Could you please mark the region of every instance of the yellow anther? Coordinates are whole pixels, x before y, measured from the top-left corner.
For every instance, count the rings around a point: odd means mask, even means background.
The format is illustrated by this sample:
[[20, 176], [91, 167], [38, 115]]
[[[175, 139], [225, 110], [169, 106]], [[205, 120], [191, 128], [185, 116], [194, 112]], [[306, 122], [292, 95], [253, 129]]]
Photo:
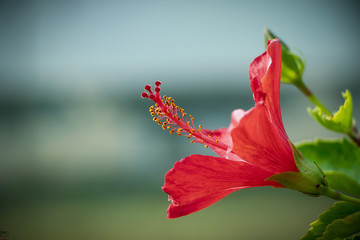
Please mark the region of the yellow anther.
[[[209, 145], [205, 145], [205, 140], [203, 139], [207, 135], [211, 138], [211, 134], [208, 133], [205, 135], [202, 134], [203, 125], [198, 125], [198, 130], [194, 125], [194, 117], [191, 115], [186, 113], [184, 109], [179, 107], [175, 104], [175, 100], [170, 97], [164, 95], [161, 99], [157, 99], [158, 103], [156, 103], [152, 106], [149, 107], [149, 112], [153, 117], [153, 121], [157, 122], [162, 128], [164, 130], [168, 129], [170, 134], [172, 134], [175, 132], [180, 136], [184, 136], [189, 139], [193, 138], [190, 142], [192, 143], [199, 142], [203, 143], [206, 149]], [[184, 129], [179, 127], [183, 125]], [[218, 140], [215, 141], [218, 142]]]
[[177, 133], [180, 137], [181, 135], [182, 127], [181, 129], [180, 127], [177, 131]]
[[220, 141], [216, 140], [215, 142], [218, 143]]

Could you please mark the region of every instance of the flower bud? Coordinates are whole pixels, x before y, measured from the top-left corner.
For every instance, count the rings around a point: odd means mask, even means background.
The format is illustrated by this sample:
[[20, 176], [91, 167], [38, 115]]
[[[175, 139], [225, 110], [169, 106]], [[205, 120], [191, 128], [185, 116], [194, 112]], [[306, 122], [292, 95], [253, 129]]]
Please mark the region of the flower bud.
[[276, 38], [280, 40], [281, 44], [282, 55], [281, 78], [281, 82], [284, 83], [288, 83], [297, 85], [302, 83], [302, 75], [305, 67], [305, 63], [303, 59], [299, 56], [290, 50], [288, 46], [280, 39], [275, 35], [268, 29], [265, 29], [264, 33], [265, 43], [266, 45], [269, 40]]

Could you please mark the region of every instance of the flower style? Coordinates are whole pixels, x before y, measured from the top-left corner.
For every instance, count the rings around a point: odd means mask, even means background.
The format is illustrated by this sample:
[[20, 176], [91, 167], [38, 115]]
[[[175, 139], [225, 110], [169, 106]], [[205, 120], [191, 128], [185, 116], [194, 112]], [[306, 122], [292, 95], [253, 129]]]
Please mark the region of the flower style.
[[268, 178], [279, 173], [290, 172], [299, 172], [294, 158], [292, 145], [285, 131], [282, 120], [280, 106], [280, 81], [282, 57], [280, 41], [276, 39], [268, 42], [267, 50], [259, 56], [250, 64], [249, 73], [255, 106], [247, 111], [239, 109], [232, 112], [230, 127], [211, 131], [194, 125], [194, 118], [186, 113], [183, 109], [175, 105], [175, 101], [170, 97], [160, 96], [160, 88], [161, 82], [157, 81], [153, 92], [150, 85], [145, 86], [146, 92], [142, 93], [142, 97], [154, 101], [155, 105], [149, 108], [154, 121], [161, 125], [164, 130], [169, 129], [171, 134], [175, 132], [179, 135], [183, 135], [190, 139], [192, 143], [197, 142], [211, 148], [219, 157], [200, 155], [191, 155], [177, 162], [171, 170], [166, 174], [163, 189], [169, 196], [171, 203], [168, 209], [168, 218], [175, 218], [193, 213], [209, 206], [229, 194], [240, 189], [263, 186], [285, 187], [279, 183]]

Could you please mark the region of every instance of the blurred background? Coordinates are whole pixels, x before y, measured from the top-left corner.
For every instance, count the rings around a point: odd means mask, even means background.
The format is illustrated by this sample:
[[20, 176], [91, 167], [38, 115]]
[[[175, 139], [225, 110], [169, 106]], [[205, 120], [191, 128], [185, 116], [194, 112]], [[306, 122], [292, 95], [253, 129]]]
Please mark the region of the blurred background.
[[[11, 1], [1, 0], [0, 5], [0, 231], [8, 231], [11, 239], [285, 239], [297, 239], [307, 231], [309, 223], [333, 203], [324, 197], [312, 198], [290, 190], [266, 188], [247, 189], [234, 193], [203, 211], [178, 219], [170, 220], [166, 219], [167, 195], [161, 191], [164, 176], [177, 160], [194, 153], [213, 155], [211, 151], [198, 144], [190, 144], [186, 138], [170, 135], [155, 124], [148, 112], [150, 102], [140, 98], [144, 85], [159, 80], [163, 81], [162, 90], [166, 95], [174, 97], [179, 105], [195, 117], [196, 122], [207, 128], [217, 128], [229, 126], [231, 110], [238, 108], [248, 109], [253, 106], [252, 94], [249, 87], [248, 66], [253, 59], [264, 51], [263, 29], [268, 27], [289, 45], [301, 51], [308, 61], [303, 80], [331, 110], [336, 111], [343, 102], [340, 92], [349, 89], [353, 95], [355, 116], [359, 120], [360, 74], [359, 56], [360, 50], [359, 6], [356, 1], [153, 1], [67, 1]], [[292, 86], [282, 85], [281, 99], [283, 119], [288, 135], [294, 142], [317, 137], [340, 137], [322, 128], [307, 115], [306, 108], [312, 105]]]

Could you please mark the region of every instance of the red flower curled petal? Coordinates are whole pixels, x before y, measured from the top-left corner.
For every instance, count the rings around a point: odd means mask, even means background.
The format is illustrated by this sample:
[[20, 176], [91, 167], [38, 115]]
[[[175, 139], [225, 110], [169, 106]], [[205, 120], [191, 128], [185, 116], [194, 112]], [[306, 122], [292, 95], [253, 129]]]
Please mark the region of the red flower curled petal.
[[250, 65], [249, 70], [250, 84], [254, 95], [254, 99], [256, 104], [261, 104], [265, 105], [269, 114], [269, 118], [271, 122], [275, 124], [280, 130], [284, 137], [287, 137], [283, 124], [281, 115], [280, 102], [280, 88], [281, 66], [282, 60], [281, 47], [281, 43], [277, 38], [268, 42], [267, 50], [262, 54], [256, 58], [254, 60]]
[[168, 218], [174, 218], [189, 214], [200, 210], [214, 203], [229, 194], [237, 190], [245, 188], [263, 186], [270, 186], [281, 187], [281, 185], [272, 181], [263, 181], [274, 174], [273, 173], [257, 167], [243, 161], [235, 161], [216, 157], [200, 155], [191, 155], [176, 163], [173, 168], [166, 175], [163, 191], [169, 194], [169, 198], [172, 202], [168, 209]]
[[249, 75], [251, 82], [251, 88], [254, 95], [255, 107], [249, 110], [246, 115], [241, 118], [238, 125], [231, 132], [233, 144], [233, 151], [241, 158], [248, 162], [257, 166], [273, 172], [274, 174], [286, 171], [298, 171], [293, 156], [289, 140], [284, 128], [281, 116], [280, 101], [281, 54], [281, 45], [279, 40], [276, 39], [268, 42], [267, 50], [253, 61], [250, 65], [249, 70]]
[[231, 134], [233, 141], [233, 151], [242, 159], [258, 167], [275, 174], [288, 171], [298, 171], [293, 156], [292, 149], [287, 138], [285, 138], [277, 126], [270, 121], [266, 106], [262, 105], [258, 105], [248, 111], [246, 115], [241, 119], [237, 127], [232, 130]]

